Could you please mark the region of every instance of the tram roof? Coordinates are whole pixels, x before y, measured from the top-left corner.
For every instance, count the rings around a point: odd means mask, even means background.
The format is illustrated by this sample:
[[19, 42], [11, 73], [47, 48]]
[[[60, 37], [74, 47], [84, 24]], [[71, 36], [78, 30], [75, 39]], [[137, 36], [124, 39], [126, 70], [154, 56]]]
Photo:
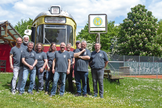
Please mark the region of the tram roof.
[[71, 18], [75, 21], [71, 14], [68, 13], [68, 12], [61, 10], [60, 14], [51, 14], [50, 11], [40, 12], [42, 13], [38, 14], [34, 20], [35, 20], [39, 17], [44, 16], [63, 16]]
[[11, 24], [12, 23], [10, 23], [6, 20], [4, 21], [0, 21], [0, 44], [5, 43], [10, 44], [10, 46], [13, 46], [13, 43], [16, 42], [16, 38], [20, 37], [21, 39], [22, 37]]

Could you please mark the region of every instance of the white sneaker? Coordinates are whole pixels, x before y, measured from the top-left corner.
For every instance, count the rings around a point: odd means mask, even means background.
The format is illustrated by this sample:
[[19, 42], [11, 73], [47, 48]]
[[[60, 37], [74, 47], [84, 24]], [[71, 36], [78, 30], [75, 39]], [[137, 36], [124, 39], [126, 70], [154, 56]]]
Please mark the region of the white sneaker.
[[74, 80], [71, 81], [74, 83], [76, 83], [76, 81]]
[[14, 91], [12, 91], [12, 94], [16, 94], [16, 92]]

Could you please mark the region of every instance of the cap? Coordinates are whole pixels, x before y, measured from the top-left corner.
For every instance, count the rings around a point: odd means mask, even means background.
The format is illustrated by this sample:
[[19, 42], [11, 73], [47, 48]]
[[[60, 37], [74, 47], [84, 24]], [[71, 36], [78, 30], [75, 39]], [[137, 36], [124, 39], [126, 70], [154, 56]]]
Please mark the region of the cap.
[[76, 41], [76, 43], [80, 43], [80, 41]]

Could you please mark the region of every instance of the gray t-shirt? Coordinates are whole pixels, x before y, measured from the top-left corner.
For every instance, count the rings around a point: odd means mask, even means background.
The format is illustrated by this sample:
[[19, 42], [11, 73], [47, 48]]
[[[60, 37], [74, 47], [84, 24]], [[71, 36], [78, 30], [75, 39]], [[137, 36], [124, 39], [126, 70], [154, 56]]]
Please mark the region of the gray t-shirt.
[[69, 54], [70, 54], [71, 64], [72, 64], [74, 56], [74, 52], [70, 51]]
[[[34, 63], [36, 59], [37, 61], [36, 54], [36, 53], [33, 49], [30, 53], [27, 48], [26, 50], [24, 50], [22, 54], [22, 58], [25, 58], [25, 60], [28, 64], [32, 66]], [[24, 69], [29, 69], [29, 67], [25, 65], [24, 64]], [[35, 67], [32, 69], [37, 69]]]
[[[88, 68], [89, 60], [85, 60], [78, 58], [74, 59], [76, 60], [75, 63], [75, 70], [77, 71], [84, 72], [88, 72]], [[89, 50], [87, 48], [86, 51], [81, 54], [80, 56], [87, 56], [91, 57], [91, 54]], [[73, 52], [76, 53], [77, 53], [83, 50], [81, 49], [77, 49]]]
[[27, 47], [28, 49], [27, 44], [22, 43], [21, 46], [23, 49], [27, 49]]
[[92, 69], [100, 69], [104, 68], [106, 60], [107, 62], [108, 60], [108, 58], [106, 52], [105, 52], [101, 50], [97, 53], [96, 51], [94, 51], [91, 53], [90, 64], [90, 65]]
[[37, 62], [36, 66], [38, 69], [42, 67], [44, 64], [44, 59], [47, 59], [46, 53], [44, 52], [39, 52], [41, 53], [36, 52], [36, 57], [38, 62]]
[[68, 66], [68, 59], [70, 59], [70, 55], [69, 52], [65, 51], [64, 52], [58, 51], [57, 53], [56, 51], [54, 58], [56, 59], [55, 66], [55, 72], [67, 72]]
[[20, 67], [22, 64], [21, 56], [23, 52], [23, 48], [21, 47], [19, 48], [15, 46], [11, 48], [10, 54], [14, 55], [13, 56], [13, 66], [17, 66]]
[[48, 64], [50, 68], [51, 68], [54, 58], [56, 50], [55, 52], [52, 52], [48, 51], [47, 54]]

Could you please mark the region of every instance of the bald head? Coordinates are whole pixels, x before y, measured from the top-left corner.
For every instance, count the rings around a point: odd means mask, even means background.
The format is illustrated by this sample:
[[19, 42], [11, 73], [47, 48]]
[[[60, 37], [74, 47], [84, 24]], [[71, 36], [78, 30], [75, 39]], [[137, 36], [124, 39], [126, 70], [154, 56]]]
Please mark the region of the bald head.
[[20, 47], [22, 43], [22, 40], [19, 36], [16, 40], [16, 46], [19, 47]]

